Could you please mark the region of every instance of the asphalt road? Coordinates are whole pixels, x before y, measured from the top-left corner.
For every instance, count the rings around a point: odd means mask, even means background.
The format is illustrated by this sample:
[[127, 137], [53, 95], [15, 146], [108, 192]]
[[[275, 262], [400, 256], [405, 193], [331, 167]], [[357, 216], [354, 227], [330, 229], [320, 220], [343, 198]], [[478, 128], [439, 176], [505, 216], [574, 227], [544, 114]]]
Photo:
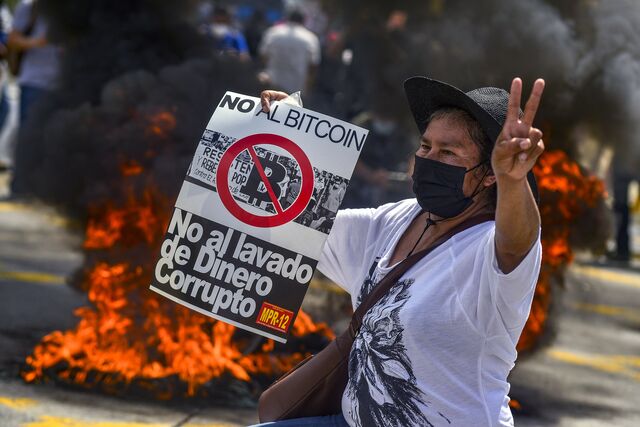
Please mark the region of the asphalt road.
[[554, 426], [571, 427], [622, 426], [635, 427], [640, 426], [640, 271], [618, 269], [597, 265], [582, 264], [573, 266], [569, 274], [565, 290], [555, 302], [558, 306], [553, 309], [560, 315], [556, 325], [556, 335], [550, 346], [518, 362], [510, 378], [512, 386], [511, 396], [519, 401], [522, 407], [516, 414], [516, 426]]
[[[65, 285], [65, 280], [81, 263], [80, 238], [68, 232], [65, 220], [46, 207], [0, 201], [0, 426], [62, 427], [240, 426], [256, 422], [255, 411], [251, 409], [214, 408], [195, 405], [116, 398], [95, 393], [64, 389], [51, 385], [27, 385], [17, 375], [24, 358], [43, 335], [53, 330], [69, 328], [75, 324], [72, 310], [86, 303], [85, 296]], [[519, 361], [511, 377], [512, 397], [518, 400], [521, 408], [516, 414], [516, 426], [640, 426], [640, 269], [623, 269], [583, 262], [575, 265], [568, 274], [566, 289], [554, 299], [557, 335], [549, 347]]]

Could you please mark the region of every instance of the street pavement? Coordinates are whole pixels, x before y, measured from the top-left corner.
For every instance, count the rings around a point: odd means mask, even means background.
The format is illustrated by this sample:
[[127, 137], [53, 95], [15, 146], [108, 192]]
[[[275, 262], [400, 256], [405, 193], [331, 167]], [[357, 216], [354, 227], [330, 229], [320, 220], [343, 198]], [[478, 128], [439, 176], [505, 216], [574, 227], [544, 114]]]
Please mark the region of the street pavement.
[[565, 291], [555, 293], [555, 337], [549, 346], [518, 362], [510, 378], [512, 386], [511, 397], [518, 400], [521, 409], [516, 412], [516, 426], [551, 426], [574, 427], [617, 426], [640, 427], [640, 269], [630, 270], [588, 263], [574, 265], [569, 272]]
[[[40, 205], [0, 201], [0, 426], [57, 427], [243, 426], [257, 422], [254, 409], [217, 408], [202, 404], [163, 402], [107, 396], [96, 392], [72, 390], [49, 384], [27, 385], [18, 376], [20, 366], [35, 344], [45, 335], [53, 330], [71, 328], [75, 323], [72, 310], [87, 303], [85, 296], [67, 285], [65, 280], [82, 264], [81, 233], [52, 209]], [[517, 426], [560, 426], [565, 427], [640, 426], [640, 266], [624, 268], [590, 261], [586, 258], [574, 264], [567, 276], [565, 289], [554, 294], [553, 318], [555, 337], [545, 348], [520, 360], [510, 379], [512, 386], [511, 396], [516, 399], [520, 408], [515, 413]], [[6, 176], [0, 175], [0, 187]], [[635, 247], [640, 248], [636, 235]]]

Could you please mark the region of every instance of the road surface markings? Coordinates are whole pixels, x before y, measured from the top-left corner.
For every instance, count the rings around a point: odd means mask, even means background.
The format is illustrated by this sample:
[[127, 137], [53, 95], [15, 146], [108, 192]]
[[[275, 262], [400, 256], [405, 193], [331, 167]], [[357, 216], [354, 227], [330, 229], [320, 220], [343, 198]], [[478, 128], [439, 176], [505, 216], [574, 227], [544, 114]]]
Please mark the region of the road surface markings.
[[26, 205], [18, 203], [6, 202], [0, 202], [0, 212], [10, 212], [23, 211], [27, 210], [27, 209]]
[[22, 282], [53, 284], [65, 284], [66, 282], [64, 277], [45, 273], [22, 271], [5, 271], [0, 266], [0, 280], [8, 280]]
[[205, 424], [197, 423], [189, 423], [184, 425], [184, 427], [233, 427], [238, 426], [238, 424], [220, 423], [203, 423]]
[[81, 420], [71, 418], [43, 415], [36, 421], [28, 422], [21, 425], [24, 427], [171, 427], [171, 424], [165, 423], [160, 424], [156, 423], [130, 422], [95, 421]]
[[559, 361], [575, 365], [587, 367], [604, 372], [623, 375], [640, 382], [640, 357], [625, 355], [603, 355], [573, 352], [568, 350], [552, 348], [545, 352], [552, 358]]
[[[156, 423], [113, 421], [97, 421], [83, 420], [71, 418], [43, 415], [36, 421], [29, 422], [22, 424], [22, 427], [172, 427], [174, 424], [166, 423]], [[233, 427], [238, 425], [236, 424], [220, 423], [196, 424], [189, 423], [182, 427]]]
[[[24, 423], [20, 427], [171, 427], [175, 425], [174, 423], [134, 422], [118, 421], [98, 421], [48, 415], [40, 415], [37, 420]], [[18, 412], [28, 412], [29, 409], [39, 404], [35, 399], [0, 396], [0, 404]], [[183, 427], [231, 427], [238, 426], [238, 424], [224, 423], [202, 423], [196, 422], [180, 425]]]
[[0, 202], [0, 213], [6, 213], [25, 212], [38, 215], [45, 218], [46, 222], [52, 225], [57, 226], [64, 227], [69, 225], [73, 222], [67, 218], [54, 212], [51, 208], [45, 205], [29, 204], [10, 202]]
[[640, 274], [629, 273], [588, 266], [578, 265], [574, 264], [571, 268], [573, 271], [581, 275], [586, 276], [607, 282], [611, 282], [622, 285], [629, 286], [640, 289]]
[[572, 304], [576, 309], [612, 317], [619, 318], [630, 321], [640, 323], [640, 310], [623, 307], [608, 305], [597, 304], [577, 303]]
[[33, 406], [37, 404], [36, 400], [25, 398], [16, 398], [0, 396], [0, 405], [6, 406], [12, 409], [16, 410], [20, 410], [28, 408]]

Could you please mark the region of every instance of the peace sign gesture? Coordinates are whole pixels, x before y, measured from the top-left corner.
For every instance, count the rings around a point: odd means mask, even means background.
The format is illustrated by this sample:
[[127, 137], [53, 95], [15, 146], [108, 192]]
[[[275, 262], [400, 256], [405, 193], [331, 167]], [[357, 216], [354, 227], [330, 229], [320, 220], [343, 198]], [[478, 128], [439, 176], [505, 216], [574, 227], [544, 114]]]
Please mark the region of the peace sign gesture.
[[538, 109], [545, 84], [544, 80], [536, 79], [531, 94], [525, 106], [523, 117], [519, 117], [522, 89], [522, 82], [521, 78], [515, 78], [512, 82], [511, 86], [506, 120], [493, 150], [491, 160], [493, 170], [497, 180], [503, 179], [522, 180], [532, 168], [538, 158], [545, 148], [542, 139], [542, 132], [538, 129], [533, 127], [533, 122]]

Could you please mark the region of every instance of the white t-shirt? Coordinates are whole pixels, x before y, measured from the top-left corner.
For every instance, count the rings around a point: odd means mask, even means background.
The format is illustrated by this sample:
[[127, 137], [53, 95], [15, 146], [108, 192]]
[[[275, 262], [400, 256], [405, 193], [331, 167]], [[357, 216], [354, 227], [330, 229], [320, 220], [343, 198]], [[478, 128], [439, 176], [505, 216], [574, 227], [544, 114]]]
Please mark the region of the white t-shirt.
[[[60, 48], [50, 43], [45, 46], [28, 50], [23, 55], [18, 79], [19, 85], [31, 86], [44, 89], [54, 89], [58, 82], [60, 63]], [[13, 29], [22, 32], [26, 30], [31, 19], [33, 0], [23, 0], [16, 6], [13, 22]], [[37, 17], [29, 37], [46, 37], [48, 29], [47, 23], [41, 13]]]
[[305, 89], [309, 66], [320, 64], [320, 44], [317, 36], [302, 25], [291, 23], [284, 23], [271, 27], [266, 31], [259, 48], [260, 54], [267, 57], [267, 73], [270, 77], [273, 84], [290, 93]]
[[[459, 232], [407, 271], [390, 291], [366, 314], [350, 355], [348, 384], [343, 395], [342, 406], [344, 416], [350, 426], [512, 426], [513, 420], [509, 407], [507, 375], [513, 367], [517, 354], [515, 346], [528, 316], [541, 261], [541, 245], [539, 239], [519, 266], [508, 274], [502, 274], [497, 265], [494, 242], [495, 222], [489, 221]], [[317, 268], [350, 293], [354, 308], [361, 302], [362, 292], [367, 294], [391, 268], [387, 264], [400, 237], [421, 210], [414, 198], [374, 209], [343, 210], [339, 212]]]

